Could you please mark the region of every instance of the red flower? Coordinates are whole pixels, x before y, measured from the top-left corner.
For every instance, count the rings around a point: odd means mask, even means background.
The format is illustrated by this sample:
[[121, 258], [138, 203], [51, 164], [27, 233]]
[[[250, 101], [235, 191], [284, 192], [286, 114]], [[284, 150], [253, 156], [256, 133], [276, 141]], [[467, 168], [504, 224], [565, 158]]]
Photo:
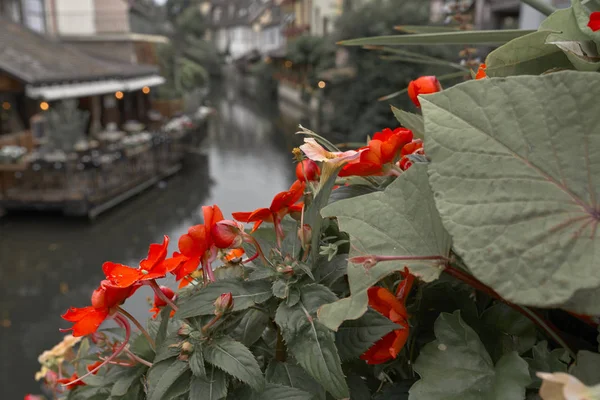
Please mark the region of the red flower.
[[222, 220], [213, 225], [211, 229], [211, 235], [215, 246], [220, 249], [237, 248], [241, 247], [244, 241], [242, 234], [244, 231], [244, 226], [236, 221], [226, 220]]
[[442, 90], [441, 85], [438, 80], [435, 76], [424, 76], [410, 82], [408, 88], [408, 94], [410, 98], [417, 107], [420, 107], [420, 103], [417, 96], [424, 94], [429, 94], [438, 92]]
[[339, 173], [339, 177], [353, 176], [351, 175], [366, 176], [380, 174], [384, 165], [393, 161], [397, 157], [398, 153], [404, 146], [412, 141], [413, 137], [413, 133], [409, 129], [403, 128], [397, 128], [393, 130], [386, 128], [381, 132], [377, 132], [369, 142], [367, 146], [362, 148], [359, 161], [346, 164]]
[[423, 149], [423, 144], [421, 139], [417, 139], [409, 143], [404, 146], [401, 151], [400, 156], [401, 154], [401, 159], [398, 165], [402, 170], [406, 170], [412, 166], [412, 161], [406, 156], [413, 154], [424, 154]]
[[115, 285], [108, 280], [103, 280], [98, 288], [93, 293], [91, 299], [92, 305], [84, 308], [71, 308], [61, 317], [66, 320], [73, 323], [72, 328], [61, 330], [62, 332], [72, 330], [72, 335], [76, 337], [88, 335], [94, 333], [109, 315], [113, 313], [115, 309], [134, 293], [141, 286], [138, 284], [123, 288]]
[[[73, 381], [80, 379], [78, 375], [75, 371], [70, 377], [59, 379], [58, 378], [57, 383], [64, 384], [68, 384]], [[72, 390], [79, 386], [87, 386], [84, 382], [80, 380], [68, 386], [68, 390]], [[102, 361], [98, 361], [92, 364], [91, 364], [86, 367], [88, 371], [92, 371], [104, 363]], [[99, 371], [95, 371], [92, 375], [96, 375]], [[27, 395], [25, 399], [27, 400]], [[35, 399], [35, 397], [32, 398]]]
[[114, 284], [119, 287], [128, 287], [136, 283], [141, 282], [148, 281], [164, 277], [168, 271], [164, 261], [166, 257], [169, 240], [168, 236], [164, 236], [163, 244], [151, 244], [149, 248], [148, 257], [141, 261], [138, 268], [134, 268], [121, 264], [110, 262], [105, 262], [102, 268], [107, 278]]
[[309, 159], [306, 159], [297, 164], [296, 169], [296, 176], [299, 181], [314, 181], [319, 179], [320, 170], [317, 164], [313, 161]]
[[223, 258], [226, 262], [231, 263], [237, 264], [237, 263], [241, 262], [242, 258], [245, 253], [244, 249], [242, 248], [235, 248], [228, 251]]
[[188, 233], [181, 236], [178, 242], [179, 252], [175, 252], [172, 258], [166, 260], [165, 265], [167, 270], [175, 274], [177, 282], [181, 280], [180, 288], [187, 285], [190, 282], [184, 278], [194, 272], [201, 263], [208, 264], [208, 258], [212, 252], [216, 247], [211, 232], [213, 226], [224, 219], [223, 214], [217, 205], [211, 206], [203, 206], [204, 224], [196, 225], [188, 229]]
[[600, 13], [599, 11], [595, 11], [590, 14], [590, 18], [587, 26], [594, 32], [599, 31], [600, 29]]
[[480, 65], [476, 74], [476, 75], [475, 79], [477, 80], [482, 79], [487, 77], [486, 70], [486, 64], [480, 64]]
[[398, 287], [396, 296], [383, 287], [372, 287], [368, 289], [369, 306], [402, 327], [387, 334], [367, 350], [360, 358], [364, 360], [369, 364], [381, 364], [396, 358], [399, 353], [405, 345], [408, 339], [409, 333], [408, 315], [405, 305], [405, 301], [411, 289], [414, 278], [406, 269], [403, 274], [405, 278]]
[[290, 208], [301, 198], [304, 192], [305, 184], [300, 181], [295, 181], [288, 191], [281, 192], [274, 196], [270, 208], [262, 208], [255, 210], [252, 212], [240, 212], [232, 213], [233, 218], [238, 221], [247, 223], [254, 222], [253, 232], [264, 222], [269, 222], [274, 223], [276, 231], [283, 236], [283, 232], [279, 232], [281, 219], [288, 213]]
[[[154, 302], [153, 307], [149, 311], [152, 313], [154, 313], [152, 317], [155, 320], [161, 310], [161, 308], [167, 305], [165, 301], [156, 294], [154, 296]], [[169, 288], [165, 286], [159, 286], [161, 291], [165, 296], [171, 300], [175, 300], [175, 295], [174, 291]], [[171, 311], [171, 317], [175, 314], [174, 310]]]
[[[78, 379], [79, 379], [79, 377], [77, 373], [73, 373], [70, 377], [59, 379], [57, 381], [58, 383], [63, 384], [67, 384]], [[74, 390], [76, 387], [81, 386], [87, 386], [84, 382], [80, 380], [68, 386], [69, 391], [70, 390]]]

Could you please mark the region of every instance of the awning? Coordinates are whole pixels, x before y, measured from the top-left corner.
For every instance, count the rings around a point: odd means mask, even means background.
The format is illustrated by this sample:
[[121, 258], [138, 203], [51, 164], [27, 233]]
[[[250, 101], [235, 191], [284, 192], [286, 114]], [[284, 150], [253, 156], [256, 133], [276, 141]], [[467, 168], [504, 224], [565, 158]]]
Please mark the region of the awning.
[[141, 89], [147, 86], [149, 87], [156, 86], [163, 84], [166, 80], [162, 77], [157, 75], [145, 77], [139, 78], [135, 78], [124, 81], [125, 85], [125, 91], [132, 91]]
[[49, 101], [72, 98], [77, 98], [112, 93], [119, 91], [133, 91], [138, 90], [146, 86], [155, 86], [163, 84], [166, 80], [162, 77], [157, 75], [151, 75], [151, 76], [121, 80], [107, 80], [78, 83], [61, 84], [40, 86], [26, 85], [26, 92], [27, 97]]

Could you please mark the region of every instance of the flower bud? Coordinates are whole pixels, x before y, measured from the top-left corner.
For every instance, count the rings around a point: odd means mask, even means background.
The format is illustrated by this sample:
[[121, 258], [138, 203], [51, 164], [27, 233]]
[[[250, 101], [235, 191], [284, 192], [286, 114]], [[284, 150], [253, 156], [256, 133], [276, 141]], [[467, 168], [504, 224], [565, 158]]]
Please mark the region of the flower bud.
[[187, 354], [184, 353], [180, 354], [177, 358], [179, 359], [177, 360], [184, 361], [188, 361], [189, 357], [189, 355]]
[[312, 235], [312, 229], [309, 224], [305, 224], [303, 225], [298, 230], [298, 237], [300, 241], [301, 245], [304, 250], [307, 250], [311, 243]]
[[189, 353], [193, 352], [194, 346], [192, 343], [186, 341], [182, 343], [181, 348], [182, 352]]
[[189, 336], [192, 331], [192, 330], [191, 326], [186, 323], [182, 323], [181, 327], [178, 330], [178, 335], [186, 337]]
[[243, 225], [235, 221], [228, 220], [224, 220], [218, 222], [211, 227], [211, 236], [216, 247], [221, 249], [234, 248], [238, 248], [242, 246], [243, 242]]
[[296, 176], [298, 180], [302, 182], [310, 181], [314, 181], [319, 180], [320, 170], [317, 164], [313, 161], [309, 159], [305, 159], [297, 164], [296, 169]]
[[233, 307], [233, 297], [231, 292], [221, 294], [219, 298], [214, 302], [215, 308], [215, 315], [222, 315], [230, 311]]
[[[165, 286], [160, 286], [160, 289], [163, 294], [170, 300], [174, 300], [175, 296], [175, 295], [174, 291], [169, 288]], [[163, 307], [167, 305], [167, 303], [156, 294], [154, 296], [154, 306], [157, 307]]]
[[441, 84], [435, 76], [422, 76], [417, 79], [410, 82], [408, 86], [408, 94], [410, 98], [416, 106], [420, 108], [420, 104], [418, 96], [424, 94], [429, 94], [438, 92], [442, 90]]

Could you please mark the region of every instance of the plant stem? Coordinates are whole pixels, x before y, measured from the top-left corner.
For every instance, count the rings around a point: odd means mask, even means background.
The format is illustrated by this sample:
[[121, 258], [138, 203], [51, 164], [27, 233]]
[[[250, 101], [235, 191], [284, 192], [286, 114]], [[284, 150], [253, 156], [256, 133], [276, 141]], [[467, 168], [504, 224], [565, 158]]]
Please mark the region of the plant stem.
[[444, 272], [462, 281], [472, 287], [504, 303], [525, 316], [537, 325], [541, 329], [545, 332], [559, 345], [569, 352], [569, 353], [575, 360], [575, 352], [567, 345], [565, 341], [558, 332], [558, 330], [536, 313], [528, 308], [510, 302], [506, 300], [494, 290], [466, 272], [447, 264]]
[[156, 345], [154, 341], [147, 331], [140, 323], [138, 320], [125, 310], [122, 307], [118, 306], [117, 308], [119, 313], [128, 318], [141, 332], [146, 338], [148, 341], [153, 350], [157, 349], [156, 348]]
[[280, 330], [278, 326], [277, 329], [277, 333], [276, 352], [275, 357], [277, 361], [281, 362], [285, 362], [287, 357], [287, 353], [286, 346], [284, 341]]
[[154, 291], [157, 296], [167, 304], [168, 304], [170, 308], [176, 312], [178, 311], [178, 307], [172, 302], [172, 300], [167, 297], [162, 291], [155, 280], [154, 279], [149, 281], [150, 286]]
[[154, 365], [138, 356], [128, 349], [125, 349], [125, 352], [134, 360], [140, 363], [149, 367], [151, 367]]
[[541, 13], [547, 16], [551, 14], [556, 11], [556, 8], [542, 0], [520, 0], [524, 3], [535, 9]]

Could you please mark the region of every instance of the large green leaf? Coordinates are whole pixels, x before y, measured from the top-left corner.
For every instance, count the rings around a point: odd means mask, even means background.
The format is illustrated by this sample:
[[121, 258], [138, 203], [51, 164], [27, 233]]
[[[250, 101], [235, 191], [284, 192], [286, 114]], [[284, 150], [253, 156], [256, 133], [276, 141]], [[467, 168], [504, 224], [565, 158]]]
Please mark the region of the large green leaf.
[[570, 373], [576, 377], [586, 385], [591, 386], [600, 384], [600, 354], [587, 351], [578, 351], [576, 362], [570, 369]]
[[549, 31], [537, 31], [513, 40], [496, 49], [489, 54], [486, 59], [486, 72], [489, 77], [501, 77], [515, 75], [537, 75], [554, 68], [564, 68], [573, 69], [571, 64], [561, 49], [552, 44], [546, 44], [546, 39], [553, 32]]
[[435, 324], [435, 334], [437, 339], [423, 348], [414, 365], [414, 370], [422, 377], [410, 390], [410, 400], [516, 400], [525, 399], [525, 389], [530, 381], [527, 363], [515, 352], [507, 353], [494, 365], [483, 344], [474, 330], [464, 323], [458, 311], [452, 314], [442, 313]]
[[270, 284], [265, 281], [222, 280], [214, 282], [206, 287], [201, 289], [183, 302], [176, 314], [177, 318], [187, 318], [196, 316], [213, 314], [215, 309], [214, 302], [221, 294], [231, 292], [233, 296], [233, 311], [240, 311], [264, 302], [269, 299], [272, 295]]
[[250, 350], [242, 344], [228, 337], [224, 337], [214, 340], [205, 346], [203, 352], [205, 361], [217, 367], [243, 382], [260, 391], [264, 385], [264, 378], [260, 368], [254, 356]]
[[147, 370], [147, 367], [143, 366], [138, 366], [138, 367], [126, 369], [126, 370], [114, 384], [111, 390], [111, 396], [117, 397], [120, 396], [124, 396], [136, 382], [139, 382], [144, 374]]
[[252, 400], [309, 400], [313, 399], [313, 395], [305, 391], [295, 388], [287, 386], [280, 385], [272, 383], [268, 383], [263, 390], [258, 392], [254, 392], [250, 398]]
[[[476, 277], [512, 302], [534, 306], [556, 306], [570, 299], [577, 290], [600, 286], [600, 271], [594, 261], [600, 259], [600, 240], [596, 233], [600, 215], [598, 208], [600, 176], [600, 114], [595, 110], [596, 94], [600, 92], [600, 74], [566, 71], [537, 77], [525, 76], [467, 82], [439, 93], [421, 98], [426, 128], [425, 149], [432, 161], [429, 165], [430, 180], [444, 225], [453, 238], [455, 250]], [[600, 304], [596, 304], [596, 309], [600, 314]]]
[[302, 368], [295, 364], [290, 362], [280, 362], [273, 359], [269, 364], [265, 373], [267, 381], [273, 383], [300, 389], [312, 394], [315, 399], [324, 400], [326, 395], [322, 386], [306, 373]]
[[200, 343], [195, 343], [194, 350], [192, 354], [189, 358], [189, 365], [192, 372], [196, 377], [200, 377], [204, 378], [206, 375], [206, 370], [201, 345]]
[[148, 400], [162, 400], [171, 387], [185, 372], [189, 370], [189, 367], [187, 362], [177, 360], [175, 361], [164, 361], [154, 365], [149, 371], [147, 380], [149, 385]]
[[160, 321], [155, 338], [155, 343], [156, 347], [160, 347], [166, 339], [167, 333], [167, 329], [169, 324], [170, 318], [171, 309], [169, 306], [165, 306], [160, 314]]
[[541, 384], [541, 379], [537, 377], [536, 372], [567, 372], [567, 365], [565, 361], [565, 357], [568, 361], [568, 353], [563, 349], [557, 349], [549, 351], [547, 341], [541, 341], [532, 348], [532, 358], [526, 358], [527, 364], [528, 362], [532, 382], [529, 387], [532, 388], [539, 388]]
[[[554, 13], [542, 23], [540, 29], [549, 30], [553, 30], [552, 34], [548, 36], [546, 42], [555, 45], [562, 50], [568, 59], [578, 70], [587, 71], [597, 71], [600, 67], [596, 45], [585, 31], [592, 33], [586, 25], [588, 20], [587, 17], [583, 26], [580, 20], [582, 12], [577, 6], [578, 2], [574, 1], [574, 6]], [[596, 59], [592, 58], [594, 55]]]
[[408, 33], [430, 33], [451, 32], [455, 32], [461, 29], [457, 26], [443, 26], [445, 25], [440, 26], [420, 25], [401, 25], [393, 27], [394, 29]]
[[341, 41], [339, 44], [351, 46], [382, 45], [440, 45], [463, 44], [501, 44], [532, 32], [531, 30], [521, 30], [507, 29], [505, 30], [462, 31], [435, 33], [411, 34], [361, 38]]
[[348, 259], [347, 254], [336, 254], [329, 262], [327, 257], [321, 257], [315, 271], [315, 277], [317, 282], [329, 287], [331, 287], [337, 280], [346, 275], [347, 271]]
[[252, 346], [261, 336], [269, 320], [269, 316], [266, 311], [255, 309], [250, 309], [245, 312], [241, 320], [234, 330], [231, 334], [234, 338], [248, 347]]
[[579, 27], [582, 32], [597, 43], [600, 44], [600, 31], [592, 31], [592, 29], [588, 27], [588, 23], [590, 19], [590, 13], [588, 9], [582, 5], [581, 0], [572, 0], [572, 6], [573, 12]]
[[[396, 329], [403, 329], [400, 325], [395, 324], [378, 312], [369, 309], [360, 319], [346, 321], [341, 325], [335, 335], [338, 351], [342, 360], [346, 360], [360, 356], [376, 342], [388, 333]], [[403, 328], [408, 330], [408, 327]]]
[[225, 398], [227, 395], [227, 379], [226, 374], [217, 368], [210, 365], [207, 369], [207, 373], [206, 377], [194, 377], [191, 381], [189, 400], [219, 400]]
[[423, 139], [425, 131], [423, 117], [420, 115], [404, 111], [393, 106], [391, 106], [392, 111], [397, 120], [398, 120], [404, 128], [410, 129], [413, 133], [414, 137]]
[[300, 366], [336, 398], [345, 398], [349, 395], [336, 346], [333, 333], [314, 318], [317, 308], [323, 304], [335, 301], [336, 297], [331, 291], [324, 286], [315, 284], [302, 287], [300, 300], [293, 306], [289, 306], [282, 302], [276, 311], [275, 321], [282, 331], [288, 349], [294, 356]]
[[[382, 192], [375, 193], [337, 202], [322, 210], [323, 216], [337, 216], [341, 230], [348, 232], [351, 237], [351, 248], [350, 257], [371, 255], [386, 256], [435, 256], [448, 257], [451, 245], [449, 235], [445, 230], [435, 207], [432, 191], [427, 181], [427, 165], [415, 164]], [[380, 262], [367, 271], [362, 264], [348, 263], [348, 279], [352, 296], [324, 306], [319, 311], [319, 320], [335, 331], [343, 321], [358, 318], [366, 312], [368, 301], [367, 290], [385, 276], [403, 269], [405, 265], [410, 268], [412, 273], [427, 281], [435, 280], [443, 269], [437, 261], [425, 261], [405, 260]]]

